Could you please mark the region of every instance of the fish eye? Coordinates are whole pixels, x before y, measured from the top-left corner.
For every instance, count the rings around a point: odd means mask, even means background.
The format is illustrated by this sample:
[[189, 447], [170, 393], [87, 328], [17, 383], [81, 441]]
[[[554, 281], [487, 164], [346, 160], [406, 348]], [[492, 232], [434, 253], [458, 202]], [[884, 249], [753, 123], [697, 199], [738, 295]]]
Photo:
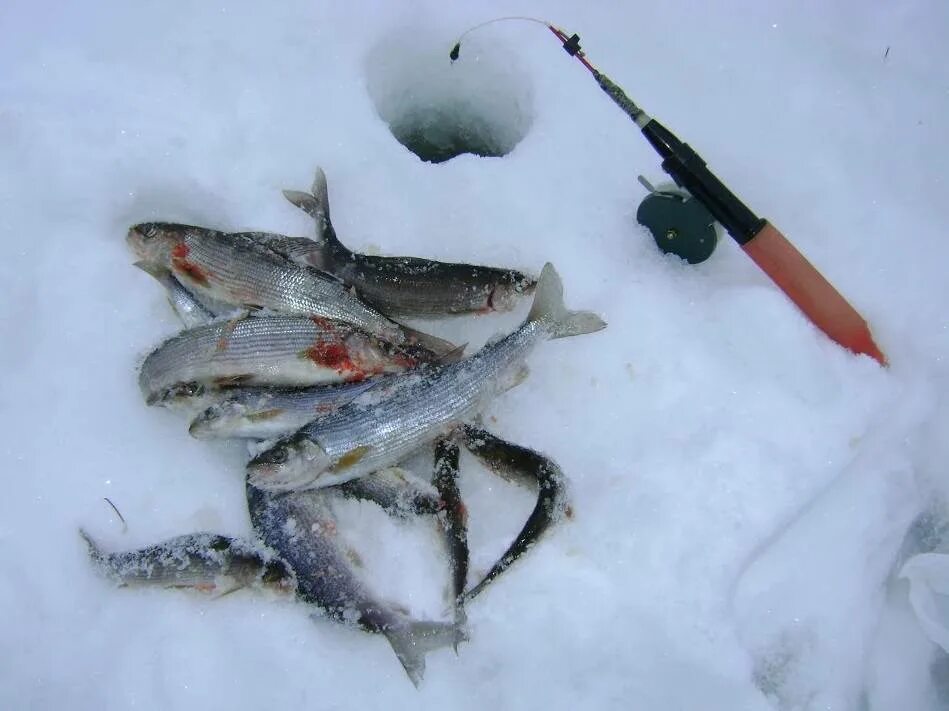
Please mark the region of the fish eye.
[[287, 462], [289, 457], [289, 454], [285, 446], [280, 446], [273, 449], [266, 458], [267, 462], [274, 464], [283, 464]]
[[159, 231], [157, 227], [154, 223], [142, 223], [136, 226], [136, 230], [145, 238], [153, 238], [157, 236]]

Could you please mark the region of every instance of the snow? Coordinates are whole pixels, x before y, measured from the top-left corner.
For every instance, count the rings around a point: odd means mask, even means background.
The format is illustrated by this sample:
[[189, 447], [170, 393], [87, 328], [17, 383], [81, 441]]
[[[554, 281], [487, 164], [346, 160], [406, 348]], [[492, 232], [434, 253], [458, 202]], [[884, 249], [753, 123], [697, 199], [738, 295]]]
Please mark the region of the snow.
[[[949, 152], [948, 10], [937, 2], [663, 4], [485, 3], [71, 3], [7, 1], [0, 9], [0, 230], [5, 248], [0, 270], [7, 306], [0, 315], [0, 361], [7, 375], [0, 398], [7, 491], [0, 505], [1, 708], [350, 708], [935, 709], [949, 705], [948, 658], [924, 637], [894, 566], [914, 517], [947, 496], [949, 297], [945, 160]], [[602, 333], [543, 344], [530, 358], [531, 378], [496, 401], [485, 416], [492, 431], [553, 456], [570, 480], [574, 515], [470, 605], [471, 640], [459, 649], [431, 653], [422, 689], [414, 690], [385, 641], [318, 619], [294, 602], [242, 592], [214, 600], [180, 591], [115, 589], [94, 574], [76, 530], [83, 525], [105, 548], [128, 549], [197, 530], [248, 537], [240, 444], [193, 441], [180, 415], [143, 405], [135, 370], [150, 349], [179, 328], [156, 283], [131, 266], [123, 235], [131, 223], [156, 219], [304, 235], [311, 225], [278, 191], [308, 186], [317, 163], [326, 168], [336, 231], [351, 248], [512, 266], [536, 272], [550, 260], [563, 276], [568, 306], [595, 310], [610, 324]], [[750, 206], [774, 221], [868, 319], [892, 367], [852, 356], [821, 336], [729, 239], [694, 268], [660, 253], [634, 216], [643, 192], [635, 176], [663, 181], [656, 156], [628, 121], [540, 26], [502, 22], [470, 36], [454, 69], [447, 53], [463, 29], [494, 16], [538, 14], [580, 35], [591, 60], [693, 147]], [[366, 504], [345, 503], [346, 537], [359, 549], [374, 588], [420, 615], [444, 615], [447, 566], [429, 521], [395, 523]], [[416, 101], [463, 105], [466, 97], [516, 145], [503, 159], [465, 155], [438, 165], [421, 162], [395, 140], [382, 116], [410, 116]], [[472, 572], [487, 570], [531, 510], [531, 496], [485, 473], [467, 456], [462, 484], [471, 509]], [[419, 324], [473, 345], [515, 325], [523, 310], [504, 317]], [[115, 502], [130, 525], [126, 535], [104, 496]]]

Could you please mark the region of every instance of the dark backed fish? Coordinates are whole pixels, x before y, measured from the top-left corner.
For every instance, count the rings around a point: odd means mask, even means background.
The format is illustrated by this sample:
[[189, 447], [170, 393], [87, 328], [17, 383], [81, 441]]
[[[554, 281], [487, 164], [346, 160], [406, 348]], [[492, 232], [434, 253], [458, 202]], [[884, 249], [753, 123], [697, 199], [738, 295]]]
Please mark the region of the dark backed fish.
[[101, 573], [121, 586], [151, 586], [195, 589], [202, 592], [222, 594], [246, 587], [258, 587], [284, 592], [293, 590], [295, 583], [294, 575], [288, 564], [272, 553], [242, 540], [209, 533], [198, 533], [179, 536], [155, 545], [132, 551], [105, 553], [84, 530], [79, 532], [88, 545], [90, 557]]
[[263, 541], [285, 558], [296, 574], [298, 599], [316, 606], [334, 620], [385, 636], [412, 682], [418, 686], [424, 674], [426, 653], [440, 647], [453, 644], [457, 634], [456, 625], [448, 623], [415, 620], [377, 598], [355, 572], [344, 548], [337, 539], [337, 523], [329, 504], [332, 492], [321, 491], [281, 494], [268, 493], [247, 485], [248, 508], [253, 526]]
[[314, 316], [348, 323], [397, 345], [414, 344], [427, 348], [439, 356], [457, 349], [454, 345], [393, 322], [361, 300], [340, 280], [322, 271], [295, 262], [245, 233], [228, 233], [196, 226], [157, 222], [137, 224], [129, 229], [127, 242], [139, 261], [153, 269], [168, 270], [184, 287], [201, 301], [205, 299], [253, 310], [264, 309], [275, 313], [302, 316]]
[[510, 443], [480, 428], [464, 425], [459, 430], [462, 444], [492, 471], [510, 481], [521, 484], [531, 483], [538, 488], [538, 500], [527, 521], [510, 546], [483, 578], [463, 595], [466, 602], [481, 593], [494, 580], [503, 573], [522, 555], [533, 546], [546, 531], [564, 517], [571, 515], [566, 492], [566, 479], [557, 464], [547, 457], [533, 450]]
[[452, 438], [443, 438], [435, 444], [433, 484], [437, 490], [444, 508], [439, 514], [438, 519], [448, 553], [454, 617], [459, 626], [464, 625], [466, 618], [464, 610], [464, 594], [467, 584], [467, 576], [469, 564], [469, 553], [467, 537], [467, 510], [462, 500], [458, 483], [459, 461], [459, 448]]
[[270, 244], [296, 261], [330, 272], [358, 291], [361, 297], [388, 315], [426, 317], [511, 310], [520, 297], [528, 294], [535, 288], [535, 280], [516, 270], [466, 264], [449, 263], [411, 257], [388, 257], [359, 254], [348, 249], [338, 240], [330, 219], [328, 195], [325, 173], [318, 167], [311, 193], [284, 190], [285, 197], [313, 217], [316, 222], [316, 239], [312, 241], [297, 238], [271, 239]]

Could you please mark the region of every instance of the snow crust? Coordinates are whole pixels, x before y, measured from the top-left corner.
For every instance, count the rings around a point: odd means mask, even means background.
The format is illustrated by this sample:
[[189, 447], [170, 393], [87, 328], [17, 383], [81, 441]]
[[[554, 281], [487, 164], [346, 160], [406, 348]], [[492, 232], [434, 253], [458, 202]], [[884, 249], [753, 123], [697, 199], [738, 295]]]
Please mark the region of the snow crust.
[[[946, 498], [949, 412], [949, 250], [945, 168], [949, 149], [949, 10], [940, 3], [635, 3], [524, 3], [517, 7], [579, 33], [591, 60], [700, 153], [751, 207], [774, 222], [868, 319], [892, 367], [852, 356], [821, 336], [729, 239], [698, 267], [660, 254], [634, 215], [643, 193], [635, 176], [663, 181], [656, 156], [630, 123], [540, 26], [503, 22], [472, 35], [453, 69], [447, 53], [464, 28], [514, 10], [501, 2], [68, 3], [10, 0], [0, 5], [0, 273], [6, 307], [0, 313], [0, 412], [6, 491], [0, 502], [0, 708], [33, 708], [874, 709], [937, 709], [949, 706], [949, 660], [920, 630], [897, 572], [905, 535], [918, 515]], [[300, 604], [243, 591], [214, 600], [178, 591], [115, 589], [95, 574], [76, 530], [83, 525], [107, 549], [131, 549], [195, 530], [250, 536], [242, 483], [243, 444], [193, 441], [179, 414], [145, 406], [136, 385], [136, 366], [179, 327], [156, 282], [132, 267], [123, 239], [128, 225], [147, 220], [183, 221], [223, 229], [309, 234], [309, 219], [282, 199], [280, 189], [308, 187], [317, 163], [326, 168], [336, 232], [353, 249], [518, 267], [535, 272], [552, 260], [563, 278], [568, 307], [596, 310], [610, 325], [601, 333], [543, 344], [530, 358], [531, 378], [496, 401], [485, 415], [488, 429], [554, 457], [570, 480], [573, 515], [470, 606], [471, 642], [429, 655], [425, 684], [415, 691], [384, 641], [311, 616]], [[431, 522], [396, 523], [368, 504], [346, 502], [341, 519], [375, 589], [418, 615], [446, 615], [447, 567]], [[415, 76], [429, 101], [468, 98], [507, 131], [511, 151], [501, 159], [464, 155], [437, 165], [421, 161], [392, 137], [387, 114], [410, 115], [419, 94], [406, 89]], [[533, 499], [463, 458], [462, 490], [469, 505], [473, 576], [487, 570], [520, 527]], [[472, 347], [518, 323], [527, 307], [503, 317], [415, 324]], [[427, 72], [418, 57], [442, 58], [447, 66]], [[129, 523], [126, 535], [104, 497], [116, 503]]]

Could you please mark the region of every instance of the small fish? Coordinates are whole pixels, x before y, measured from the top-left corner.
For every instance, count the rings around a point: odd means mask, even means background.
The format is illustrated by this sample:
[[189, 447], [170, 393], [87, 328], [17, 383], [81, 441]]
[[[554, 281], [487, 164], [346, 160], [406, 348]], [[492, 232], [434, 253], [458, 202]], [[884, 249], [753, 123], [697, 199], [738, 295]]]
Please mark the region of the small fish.
[[390, 516], [405, 519], [413, 516], [439, 513], [443, 506], [438, 490], [431, 484], [405, 470], [398, 468], [389, 468], [346, 482], [333, 489], [345, 497], [365, 501], [370, 501], [381, 507]]
[[454, 643], [459, 631], [453, 623], [414, 620], [404, 613], [380, 600], [354, 570], [346, 551], [337, 538], [337, 522], [330, 506], [331, 492], [322, 491], [282, 494], [271, 494], [247, 485], [248, 508], [253, 526], [263, 541], [284, 557], [296, 573], [296, 591], [298, 599], [316, 606], [334, 620], [385, 636], [412, 682], [418, 686], [425, 674], [425, 653]]
[[219, 321], [183, 332], [165, 341], [145, 359], [140, 370], [139, 383], [147, 404], [169, 404], [218, 388], [256, 385], [279, 386], [304, 386], [359, 381], [375, 375], [405, 371], [419, 365], [419, 360], [407, 351], [367, 334], [348, 324], [325, 319], [284, 316], [263, 316], [229, 321]]
[[494, 397], [510, 387], [511, 379], [522, 373], [524, 358], [542, 340], [572, 336], [601, 330], [606, 324], [591, 312], [570, 312], [564, 306], [561, 281], [551, 264], [544, 267], [531, 310], [525, 322], [512, 334], [487, 346], [463, 361], [398, 376], [403, 385], [376, 402], [371, 402], [372, 391], [320, 419], [310, 423], [252, 459], [247, 466], [251, 484], [272, 491], [284, 491], [330, 486], [397, 464], [406, 456], [439, 438], [475, 415]]
[[521, 484], [531, 484], [538, 488], [538, 500], [527, 521], [510, 546], [482, 579], [464, 594], [464, 600], [469, 601], [482, 592], [490, 583], [507, 570], [512, 563], [533, 546], [546, 531], [565, 516], [571, 516], [566, 491], [566, 480], [560, 468], [552, 460], [537, 452], [505, 441], [480, 428], [464, 425], [459, 430], [464, 447], [486, 464], [490, 470], [510, 481]]
[[293, 591], [296, 583], [294, 573], [285, 561], [265, 550], [238, 539], [210, 533], [199, 533], [184, 535], [138, 550], [105, 554], [86, 532], [80, 529], [80, 534], [87, 543], [90, 557], [101, 573], [121, 586], [151, 586], [195, 589], [202, 592], [222, 595], [245, 587], [258, 587], [281, 592]]
[[340, 280], [322, 271], [296, 263], [248, 235], [253, 233], [228, 233], [195, 226], [157, 222], [134, 225], [128, 232], [127, 242], [139, 261], [153, 269], [168, 270], [190, 292], [202, 300], [207, 299], [253, 310], [265, 309], [278, 314], [321, 317], [346, 322], [395, 344], [414, 344], [427, 348], [440, 356], [457, 349], [453, 344], [393, 322], [361, 300]]
[[386, 378], [382, 376], [370, 378], [359, 382], [304, 388], [236, 388], [228, 392], [227, 398], [212, 405], [194, 418], [189, 429], [191, 435], [199, 439], [230, 438], [273, 439], [293, 432], [316, 418], [334, 411], [367, 390], [379, 386]]
[[284, 191], [285, 197], [316, 220], [316, 239], [287, 238], [269, 241], [273, 247], [299, 263], [306, 264], [330, 272], [358, 291], [361, 297], [388, 315], [397, 316], [434, 317], [455, 314], [509, 311], [515, 306], [519, 298], [532, 292], [536, 281], [519, 271], [468, 264], [449, 263], [411, 257], [384, 257], [355, 253], [344, 246], [337, 237], [330, 219], [326, 178], [322, 169], [318, 168], [311, 192]]
[[465, 622], [464, 600], [469, 562], [469, 552], [467, 538], [467, 510], [462, 500], [457, 480], [459, 468], [459, 447], [451, 438], [445, 438], [438, 441], [435, 446], [433, 483], [439, 494], [444, 507], [438, 518], [448, 553], [452, 585], [452, 601], [455, 621], [461, 628]]

